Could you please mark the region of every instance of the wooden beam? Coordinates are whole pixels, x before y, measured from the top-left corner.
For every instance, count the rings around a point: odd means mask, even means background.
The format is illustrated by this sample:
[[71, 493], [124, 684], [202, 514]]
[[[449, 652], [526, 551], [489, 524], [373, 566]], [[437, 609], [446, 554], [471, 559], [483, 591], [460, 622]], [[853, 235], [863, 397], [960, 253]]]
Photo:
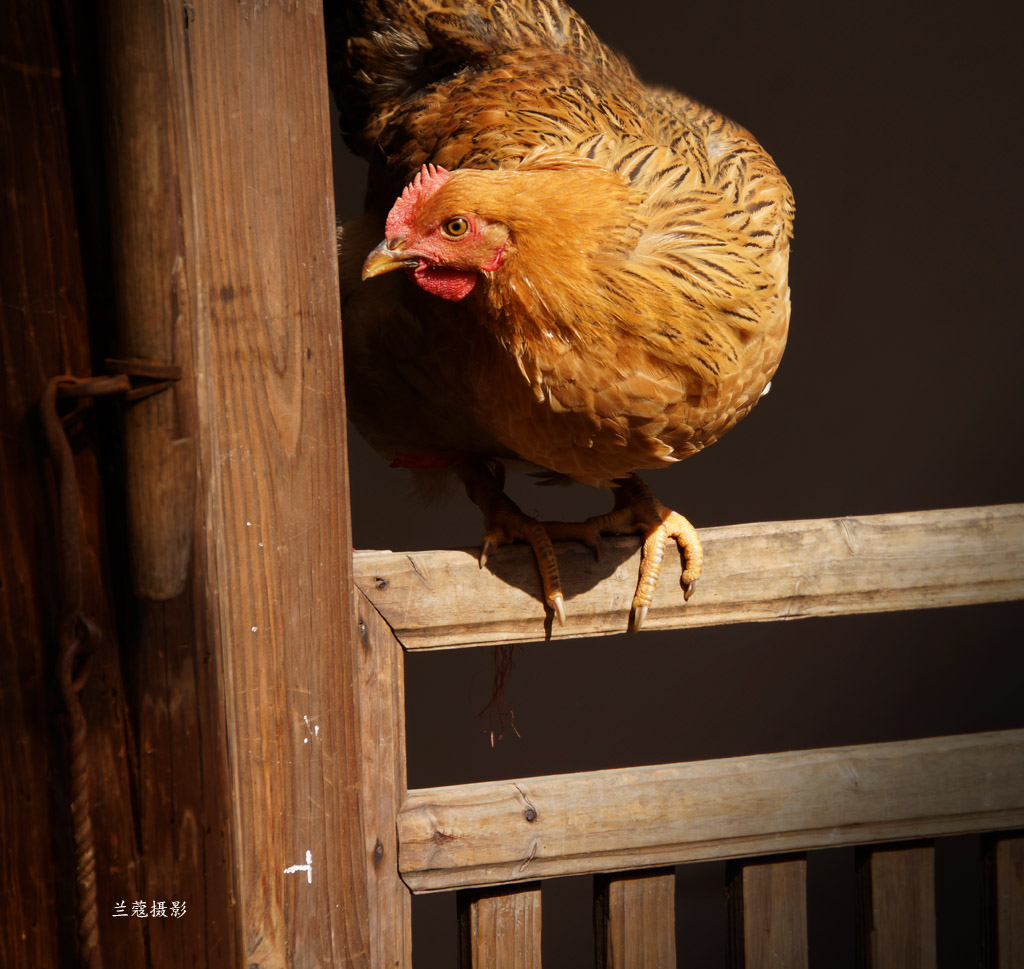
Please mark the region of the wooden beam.
[[934, 850], [930, 843], [862, 850], [858, 861], [860, 944], [860, 965], [866, 969], [936, 969], [936, 937], [934, 871]]
[[483, 891], [469, 890], [458, 893], [460, 943], [459, 954], [459, 969], [541, 969], [541, 889], [539, 883], [525, 886]]
[[806, 860], [802, 857], [731, 863], [728, 881], [730, 936], [730, 965], [736, 969], [808, 969], [807, 905], [806, 894]]
[[[847, 518], [765, 523], [701, 529], [706, 561], [697, 593], [685, 603], [670, 558], [644, 629], [687, 628], [691, 626], [949, 606], [1024, 599], [1024, 504]], [[410, 553], [360, 552], [354, 558], [357, 585], [383, 614], [407, 649], [434, 648], [611, 634], [625, 631], [638, 573], [639, 553], [636, 539], [609, 539], [600, 562], [582, 545], [561, 542], [557, 547], [569, 620], [562, 628], [544, 613], [535, 561], [528, 546], [503, 546], [481, 571], [475, 549]]]
[[614, 875], [602, 874], [595, 878], [595, 913], [596, 959], [598, 969], [674, 969], [676, 964], [675, 929], [675, 871], [671, 868]]
[[140, 233], [129, 247], [149, 291], [133, 303], [159, 318], [173, 313], [173, 348], [186, 370], [177, 396], [196, 447], [195, 610], [218, 690], [231, 808], [228, 842], [236, 890], [234, 916], [240, 964], [279, 969], [301, 965], [364, 966], [369, 954], [368, 869], [372, 864], [364, 839], [358, 668], [347, 500], [346, 443], [324, 32], [321, 6], [224, 0], [181, 7], [145, 0], [114, 7], [119, 16], [142, 16], [159, 36], [137, 68], [146, 74], [166, 68], [165, 111], [137, 122], [159, 159], [135, 169], [139, 182], [162, 172], [155, 187], [176, 212], [151, 207], [153, 240]]
[[414, 892], [504, 883], [561, 875], [640, 868], [706, 860], [1017, 827], [1024, 824], [1024, 729], [891, 743], [721, 759], [709, 761], [412, 790], [399, 813], [400, 869]]

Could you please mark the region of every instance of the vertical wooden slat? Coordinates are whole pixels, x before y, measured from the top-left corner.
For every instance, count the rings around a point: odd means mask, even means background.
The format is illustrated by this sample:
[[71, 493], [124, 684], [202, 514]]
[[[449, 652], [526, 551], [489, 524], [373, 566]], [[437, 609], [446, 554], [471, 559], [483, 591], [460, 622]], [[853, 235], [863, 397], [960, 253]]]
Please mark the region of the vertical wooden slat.
[[872, 969], [936, 969], [936, 931], [934, 877], [934, 850], [930, 842], [862, 849], [858, 853], [860, 965]]
[[399, 875], [396, 814], [406, 789], [404, 701], [404, 654], [399, 642], [376, 610], [361, 593], [356, 593], [359, 636], [359, 686], [362, 751], [365, 779], [362, 786], [365, 832], [365, 850], [372, 861], [368, 873], [370, 969], [412, 969], [411, 894]]
[[730, 963], [733, 969], [806, 969], [808, 962], [806, 883], [806, 860], [802, 856], [733, 863], [729, 865], [728, 886], [730, 933]]
[[601, 969], [673, 969], [676, 963], [675, 938], [675, 869], [664, 869], [601, 875], [595, 877], [595, 926], [597, 966]]
[[[355, 620], [353, 610], [339, 307], [321, 6], [224, 0], [179, 6], [144, 0], [146, 23], [164, 36], [140, 71], [156, 70], [166, 60], [168, 110], [140, 126], [142, 143], [172, 160], [134, 168], [140, 181], [157, 173], [175, 219], [161, 208], [150, 209], [154, 236], [177, 230], [177, 246], [136, 236], [137, 257], [152, 293], [137, 302], [163, 322], [172, 314], [172, 347], [188, 368], [178, 397], [197, 450], [197, 517], [194, 600], [201, 641], [209, 651], [226, 750], [240, 958], [230, 961], [270, 969], [309, 965], [368, 966], [367, 855], [363, 834]], [[142, 3], [114, 7], [121, 17], [137, 17]]]
[[1024, 833], [987, 836], [984, 840], [984, 880], [983, 891], [984, 911], [983, 966], [987, 969], [1024, 969]]
[[541, 890], [539, 882], [512, 887], [482, 890], [465, 890], [458, 893], [460, 944], [459, 969], [541, 969]]

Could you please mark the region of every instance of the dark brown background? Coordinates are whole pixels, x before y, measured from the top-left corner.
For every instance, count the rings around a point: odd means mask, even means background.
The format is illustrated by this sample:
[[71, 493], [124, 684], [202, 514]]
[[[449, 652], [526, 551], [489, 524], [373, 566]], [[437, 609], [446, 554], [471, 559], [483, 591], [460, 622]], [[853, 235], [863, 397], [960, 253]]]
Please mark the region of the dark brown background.
[[[879, 2], [834, 5], [815, 2], [678, 4], [670, 0], [582, 1], [575, 5], [604, 40], [628, 55], [644, 79], [685, 91], [749, 127], [772, 154], [796, 192], [797, 216], [791, 274], [793, 314], [789, 347], [769, 397], [723, 441], [684, 465], [646, 476], [659, 496], [701, 526], [1021, 501], [1022, 401], [1019, 282], [1021, 155], [1015, 10], [1008, 2], [983, 8]], [[411, 657], [407, 664], [410, 787], [1022, 726], [1022, 606], [1016, 605], [755, 625], [520, 647], [509, 695], [519, 731], [490, 749], [487, 720], [476, 717], [491, 691], [491, 652], [464, 650]], [[461, 494], [437, 509], [414, 503], [405, 473], [391, 470], [354, 434], [350, 453], [354, 536], [357, 548], [419, 549], [474, 545], [482, 532], [478, 512]], [[812, 966], [853, 966], [853, 851], [828, 851], [810, 855]], [[972, 863], [977, 841], [956, 838], [938, 845], [940, 967], [976, 965], [978, 872]], [[679, 870], [680, 966], [725, 966], [724, 866], [711, 864]], [[589, 884], [571, 879], [545, 884], [545, 965], [567, 969], [591, 965]], [[416, 967], [455, 965], [455, 919], [451, 896], [429, 896], [415, 905]], [[539, 489], [518, 480], [511, 489], [529, 513], [578, 517], [607, 509], [609, 496], [587, 488]], [[359, 210], [363, 168], [339, 144], [336, 160], [339, 217]]]

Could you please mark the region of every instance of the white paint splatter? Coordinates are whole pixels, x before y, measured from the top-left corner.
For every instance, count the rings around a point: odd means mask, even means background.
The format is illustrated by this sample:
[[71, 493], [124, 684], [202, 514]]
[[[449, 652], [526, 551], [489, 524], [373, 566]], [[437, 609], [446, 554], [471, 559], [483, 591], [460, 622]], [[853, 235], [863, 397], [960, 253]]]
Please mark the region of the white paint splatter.
[[307, 872], [307, 883], [312, 884], [312, 853], [309, 849], [305, 853], [306, 865], [297, 864], [287, 867], [282, 872], [288, 874], [296, 873], [302, 871]]
[[319, 725], [311, 724], [307, 715], [303, 715], [303, 720], [309, 736], [302, 739], [304, 744], [308, 743], [310, 738], [317, 738], [319, 734]]

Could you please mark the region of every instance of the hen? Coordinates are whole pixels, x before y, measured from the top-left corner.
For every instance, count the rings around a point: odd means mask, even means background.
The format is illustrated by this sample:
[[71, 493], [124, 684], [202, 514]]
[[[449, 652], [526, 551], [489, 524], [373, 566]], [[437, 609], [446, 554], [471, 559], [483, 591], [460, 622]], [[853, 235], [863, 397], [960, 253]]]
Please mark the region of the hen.
[[[766, 152], [746, 130], [685, 96], [643, 85], [626, 62], [603, 45], [578, 15], [557, 0], [365, 0], [340, 4], [328, 29], [332, 80], [347, 145], [370, 161], [365, 214], [345, 225], [340, 237], [345, 373], [350, 416], [367, 441], [400, 467], [453, 469], [485, 516], [481, 563], [501, 543], [524, 538], [535, 549], [548, 605], [564, 623], [564, 603], [551, 540], [576, 537], [600, 549], [600, 533], [641, 533], [645, 545], [633, 608], [633, 629], [645, 621], [667, 542], [676, 541], [686, 558], [681, 582], [688, 598], [702, 569], [701, 542], [686, 519], [662, 506], [634, 472], [672, 464], [710, 445], [745, 415], [765, 392], [783, 353], [789, 321], [788, 256], [794, 208], [790, 188]], [[520, 462], [615, 492], [613, 512], [575, 525], [530, 519], [503, 492], [503, 466]]]

